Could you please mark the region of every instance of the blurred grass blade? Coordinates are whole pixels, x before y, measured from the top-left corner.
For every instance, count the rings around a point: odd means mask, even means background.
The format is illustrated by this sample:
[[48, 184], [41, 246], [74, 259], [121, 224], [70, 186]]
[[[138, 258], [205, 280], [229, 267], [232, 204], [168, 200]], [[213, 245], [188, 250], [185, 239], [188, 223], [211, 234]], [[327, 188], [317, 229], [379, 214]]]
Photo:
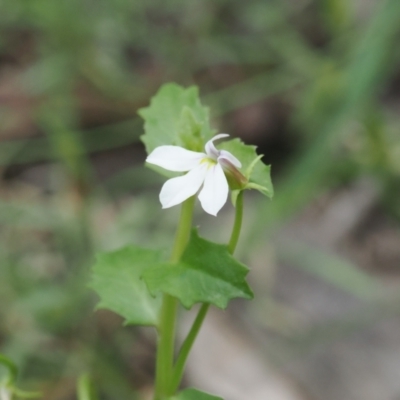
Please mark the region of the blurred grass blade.
[[[250, 249], [253, 244], [257, 244], [266, 228], [270, 230], [275, 226], [284, 222], [291, 214], [304, 205], [315, 194], [317, 189], [327, 183], [327, 177], [336, 167], [336, 163], [331, 154], [332, 147], [335, 137], [343, 127], [345, 123], [361, 109], [368, 104], [384, 80], [389, 78], [387, 72], [393, 68], [389, 55], [393, 54], [398, 42], [396, 35], [400, 28], [400, 0], [387, 0], [378, 4], [373, 20], [367, 28], [359, 43], [354, 44], [355, 51], [350, 64], [343, 72], [343, 83], [336, 99], [333, 100], [331, 113], [318, 125], [318, 134], [305, 148], [303, 153], [292, 163], [286, 174], [286, 178], [276, 189], [276, 196], [273, 202], [260, 201], [258, 212], [246, 239], [246, 244]], [[316, 109], [315, 113], [317, 120], [321, 110]], [[311, 121], [310, 126], [316, 125]]]
[[98, 397], [93, 388], [90, 378], [88, 374], [84, 374], [79, 377], [77, 388], [77, 396], [78, 400], [98, 400]]
[[0, 365], [2, 365], [7, 369], [7, 373], [6, 384], [9, 385], [13, 385], [16, 379], [18, 373], [18, 369], [14, 362], [5, 356], [1, 354], [0, 355]]
[[[3, 400], [2, 393], [6, 394], [5, 395], [4, 399], [11, 399], [13, 394], [20, 398], [36, 398], [41, 396], [41, 393], [37, 392], [29, 392], [21, 390], [15, 387], [15, 383], [18, 373], [18, 369], [14, 362], [4, 355], [0, 354], [0, 365], [2, 365], [7, 369], [7, 373], [6, 378], [4, 382], [4, 387], [0, 386], [0, 389], [3, 389], [4, 392], [0, 391], [0, 399]], [[10, 395], [10, 397], [7, 396]]]
[[353, 295], [362, 299], [370, 300], [379, 298], [383, 293], [383, 288], [372, 278], [358, 269], [355, 265], [340, 257], [310, 246], [302, 242], [285, 240], [284, 242], [277, 245], [277, 250], [279, 259], [312, 274], [317, 276], [332, 285]]
[[38, 392], [29, 392], [25, 391], [15, 388], [14, 387], [11, 391], [17, 398], [24, 399], [31, 399], [38, 398], [42, 396], [42, 393]]
[[270, 72], [257, 75], [242, 82], [231, 85], [228, 87], [215, 92], [203, 97], [203, 102], [211, 107], [213, 116], [220, 115], [250, 105], [273, 95], [287, 91], [291, 89], [303, 81], [300, 78], [295, 76], [289, 75], [285, 72], [280, 71], [272, 73]]
[[55, 228], [61, 224], [62, 219], [55, 209], [48, 204], [34, 204], [26, 202], [4, 201], [0, 201], [0, 223], [11, 226], [38, 229], [46, 229]]
[[[83, 146], [84, 153], [91, 153], [120, 147], [137, 142], [139, 137], [141, 126], [141, 122], [136, 118], [113, 124], [91, 129], [83, 132], [79, 135]], [[58, 159], [52, 150], [47, 136], [34, 139], [26, 139], [7, 141], [2, 142], [0, 148], [0, 165], [19, 164], [23, 164], [44, 161], [53, 161]]]

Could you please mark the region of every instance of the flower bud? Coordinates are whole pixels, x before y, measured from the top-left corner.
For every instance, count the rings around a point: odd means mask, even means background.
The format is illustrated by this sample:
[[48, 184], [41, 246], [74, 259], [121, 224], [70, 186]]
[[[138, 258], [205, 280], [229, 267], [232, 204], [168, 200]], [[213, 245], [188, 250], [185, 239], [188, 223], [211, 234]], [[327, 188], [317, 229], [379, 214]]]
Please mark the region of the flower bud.
[[239, 190], [244, 188], [248, 184], [248, 180], [240, 171], [231, 161], [224, 157], [220, 156], [218, 160], [223, 169], [228, 182], [229, 186], [231, 190]]

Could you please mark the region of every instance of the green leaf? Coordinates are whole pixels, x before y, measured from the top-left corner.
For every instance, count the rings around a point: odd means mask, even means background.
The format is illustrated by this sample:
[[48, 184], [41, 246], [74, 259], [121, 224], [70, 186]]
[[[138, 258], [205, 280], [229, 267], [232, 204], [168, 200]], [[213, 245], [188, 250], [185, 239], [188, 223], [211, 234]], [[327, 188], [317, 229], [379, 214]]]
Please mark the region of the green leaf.
[[134, 246], [129, 246], [113, 252], [98, 254], [96, 262], [93, 268], [93, 274], [90, 287], [97, 292], [101, 300], [97, 307], [111, 310], [125, 318], [125, 324], [152, 325], [156, 325], [158, 321], [158, 315], [161, 302], [160, 298], [153, 297], [149, 292], [145, 284], [141, 278], [142, 273], [150, 266], [159, 263], [161, 259], [161, 254], [159, 252]]
[[178, 136], [182, 144], [182, 147], [189, 148], [196, 151], [203, 151], [204, 144], [201, 132], [202, 128], [202, 124], [198, 121], [192, 111], [188, 106], [184, 106], [181, 113], [180, 117], [178, 121]]
[[153, 97], [149, 106], [138, 111], [139, 115], [145, 120], [144, 128], [146, 133], [140, 137], [149, 153], [157, 147], [163, 145], [173, 145], [180, 146], [195, 151], [202, 151], [205, 143], [214, 135], [209, 125], [209, 110], [200, 103], [198, 92], [198, 88], [194, 86], [188, 88], [184, 88], [174, 83], [170, 83], [162, 86], [158, 92]]
[[213, 304], [220, 308], [224, 309], [232, 298], [241, 297], [250, 299], [254, 296], [245, 279], [249, 269], [233, 258], [228, 251], [226, 246], [213, 243], [201, 238], [194, 228], [187, 247], [180, 262], [176, 264], [170, 264], [166, 263], [155, 265], [144, 272], [143, 277], [152, 293], [164, 292], [178, 298], [186, 308], [190, 308], [197, 302]]
[[186, 389], [174, 396], [169, 398], [168, 400], [223, 400], [222, 398], [215, 396], [202, 392], [199, 391], [195, 389]]
[[256, 146], [246, 145], [239, 139], [235, 139], [221, 143], [218, 147], [230, 152], [241, 161], [242, 165], [241, 169], [245, 175], [249, 180], [248, 188], [258, 190], [263, 194], [270, 198], [273, 197], [274, 192], [270, 174], [270, 166], [265, 165], [260, 159], [260, 157], [256, 151]]

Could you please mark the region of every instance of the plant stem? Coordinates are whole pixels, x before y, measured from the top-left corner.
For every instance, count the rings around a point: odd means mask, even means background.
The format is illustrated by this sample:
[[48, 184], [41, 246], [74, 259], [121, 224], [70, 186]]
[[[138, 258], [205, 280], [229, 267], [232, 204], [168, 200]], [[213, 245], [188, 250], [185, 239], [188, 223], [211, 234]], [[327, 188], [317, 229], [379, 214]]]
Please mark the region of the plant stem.
[[207, 314], [210, 304], [206, 303], [203, 303], [189, 332], [185, 340], [182, 345], [173, 371], [171, 385], [171, 389], [174, 393], [177, 390], [182, 379], [184, 370], [188, 356], [195, 341], [205, 318]]
[[232, 231], [230, 239], [228, 246], [228, 250], [230, 254], [233, 254], [236, 248], [239, 238], [242, 225], [243, 215], [243, 195], [244, 191], [240, 191], [237, 197], [236, 202], [236, 209], [234, 225]]
[[[172, 375], [171, 385], [170, 389], [172, 394], [177, 390], [182, 379], [184, 370], [188, 356], [196, 339], [202, 325], [209, 309], [210, 304], [204, 302], [198, 312], [198, 313], [188, 334], [181, 347]], [[237, 197], [235, 219], [228, 247], [229, 254], [233, 254], [239, 239], [243, 216], [243, 191], [241, 191]]]
[[155, 400], [161, 400], [168, 395], [168, 390], [170, 379], [170, 374], [173, 367], [174, 345], [175, 328], [178, 303], [176, 299], [172, 296], [165, 294], [163, 298], [160, 320], [160, 324], [158, 330], [158, 340], [156, 364]]
[[[156, 362], [156, 369], [155, 400], [161, 400], [168, 396], [174, 394], [170, 392], [171, 375], [173, 367], [175, 328], [178, 304], [177, 299], [165, 293], [161, 309], [160, 322], [158, 328], [158, 346]], [[191, 197], [182, 204], [180, 219], [170, 260], [173, 263], [177, 263], [180, 259], [185, 249], [188, 242], [192, 223], [192, 219], [195, 197]]]
[[189, 240], [190, 233], [192, 225], [192, 220], [193, 210], [195, 202], [195, 197], [193, 196], [188, 199], [182, 204], [180, 219], [178, 229], [175, 238], [174, 246], [171, 254], [170, 261], [172, 263], [179, 262], [184, 251]]

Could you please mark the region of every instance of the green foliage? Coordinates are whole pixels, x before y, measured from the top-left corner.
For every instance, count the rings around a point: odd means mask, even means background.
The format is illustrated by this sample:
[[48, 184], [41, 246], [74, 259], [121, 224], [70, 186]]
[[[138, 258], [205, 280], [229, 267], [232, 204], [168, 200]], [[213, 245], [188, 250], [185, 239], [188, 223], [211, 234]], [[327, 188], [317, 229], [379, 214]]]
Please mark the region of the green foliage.
[[96, 263], [93, 267], [93, 276], [90, 285], [99, 295], [101, 299], [97, 307], [111, 310], [122, 316], [127, 324], [150, 325], [157, 326], [160, 304], [160, 298], [156, 296], [161, 292], [169, 294], [179, 299], [186, 308], [190, 308], [196, 303], [201, 302], [213, 304], [218, 307], [224, 309], [232, 298], [240, 297], [250, 299], [254, 296], [245, 279], [248, 269], [230, 255], [226, 246], [213, 243], [199, 237], [197, 231], [193, 230], [189, 243], [182, 257], [181, 261], [176, 264], [163, 262], [160, 252], [135, 246], [131, 246], [112, 252], [98, 254]]
[[195, 151], [203, 151], [204, 139], [201, 133], [202, 127], [202, 123], [197, 120], [194, 114], [191, 109], [185, 105], [182, 110], [178, 123], [177, 135], [183, 147], [188, 148]]
[[250, 300], [253, 295], [245, 279], [249, 269], [234, 259], [229, 253], [226, 246], [213, 243], [199, 237], [197, 231], [193, 230], [190, 240], [180, 262], [176, 264], [162, 264], [156, 265], [144, 271], [143, 276], [151, 292], [155, 294], [159, 292], [167, 293], [178, 298], [185, 307], [189, 308], [199, 302], [210, 303], [224, 310], [231, 298], [242, 297]]
[[151, 296], [148, 291], [145, 283], [141, 280], [141, 276], [145, 269], [161, 260], [161, 253], [156, 251], [133, 246], [131, 246], [109, 253], [101, 253], [97, 255], [97, 259], [93, 269], [93, 276], [90, 285], [99, 295], [101, 299], [97, 307], [111, 310], [122, 316], [125, 320], [125, 324], [157, 325], [160, 302], [159, 298]]
[[145, 120], [145, 134], [140, 137], [145, 145], [148, 154], [157, 147], [163, 145], [176, 145], [192, 150], [197, 151], [201, 150], [207, 140], [208, 140], [214, 135], [209, 125], [209, 112], [207, 107], [202, 106], [199, 99], [197, 87], [183, 88], [176, 84], [170, 83], [162, 86], [155, 96], [153, 96], [149, 106], [138, 111], [139, 115]]
[[222, 400], [222, 398], [218, 397], [190, 388], [182, 391], [178, 394], [175, 396], [169, 398], [168, 400]]

